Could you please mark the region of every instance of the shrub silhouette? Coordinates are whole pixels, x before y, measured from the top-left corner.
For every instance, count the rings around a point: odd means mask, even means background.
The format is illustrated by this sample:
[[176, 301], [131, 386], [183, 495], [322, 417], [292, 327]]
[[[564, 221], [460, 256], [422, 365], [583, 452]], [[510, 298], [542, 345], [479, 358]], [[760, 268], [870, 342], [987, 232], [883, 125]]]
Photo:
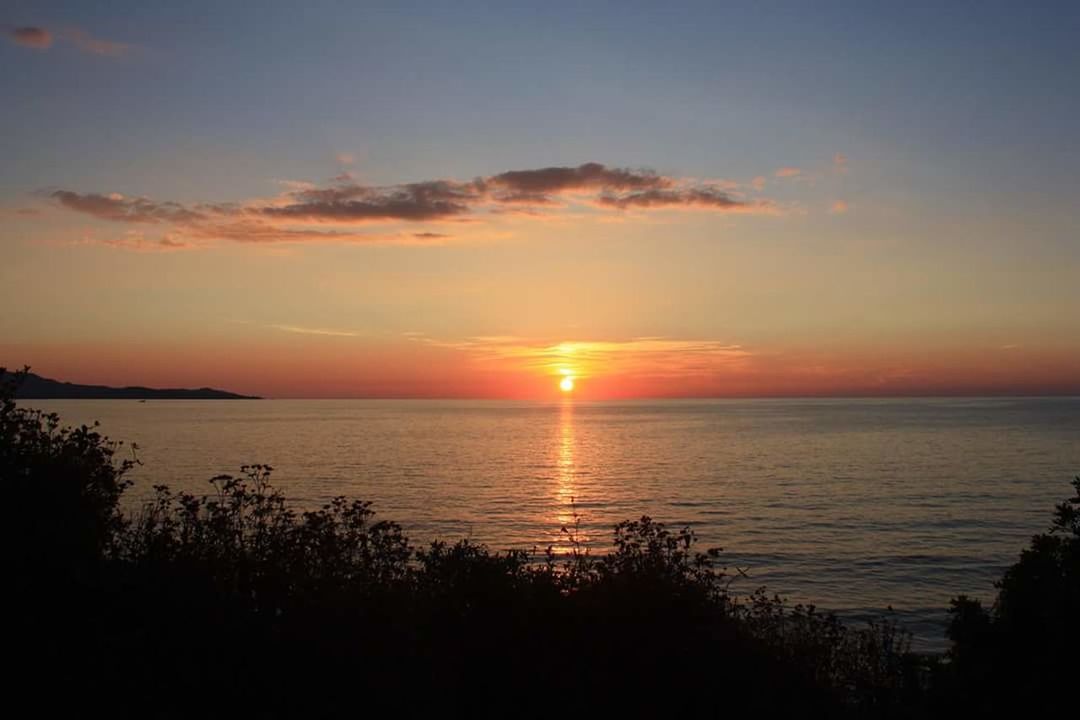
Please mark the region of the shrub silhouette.
[[990, 713], [1021, 712], [1053, 713], [1068, 709], [1076, 711], [1076, 701], [1065, 692], [1080, 676], [1080, 492], [1080, 476], [1073, 481], [1075, 495], [1057, 506], [1050, 532], [1034, 536], [1029, 546], [996, 584], [999, 593], [989, 612], [979, 601], [961, 595], [952, 601], [949, 636], [953, 643], [950, 653], [955, 672], [956, 694], [965, 705]]
[[128, 526], [119, 509], [119, 499], [129, 483], [126, 477], [135, 459], [117, 460], [120, 444], [108, 441], [92, 427], [63, 428], [57, 415], [19, 407], [14, 402], [14, 388], [25, 373], [8, 373], [0, 367], [0, 482], [8, 508], [3, 522], [7, 599], [5, 646], [10, 658], [18, 660], [7, 678], [13, 688], [31, 688], [44, 668], [75, 696], [90, 689], [92, 675], [100, 668], [98, 653], [105, 616], [100, 589], [107, 584], [108, 566]]
[[[212, 646], [218, 665], [202, 681], [210, 684], [224, 661], [261, 698], [274, 687], [291, 686], [299, 697], [315, 694], [334, 711], [347, 705], [347, 695], [334, 696], [338, 688], [415, 706], [414, 685], [438, 696], [442, 705], [468, 712], [489, 706], [494, 692], [522, 700], [531, 694], [539, 677], [558, 686], [580, 706], [633, 700], [638, 707], [719, 707], [719, 695], [680, 692], [686, 682], [735, 689], [759, 688], [758, 703], [770, 708], [798, 707], [813, 714], [840, 703], [832, 688], [815, 686], [792, 658], [779, 659], [740, 625], [740, 609], [726, 598], [712, 555], [695, 553], [691, 531], [672, 532], [647, 518], [618, 525], [612, 554], [594, 558], [582, 552], [565, 563], [548, 552], [545, 563], [522, 551], [497, 553], [467, 541], [411, 549], [397, 524], [376, 520], [368, 504], [337, 499], [315, 512], [295, 513], [269, 483], [270, 467], [249, 466], [242, 477], [214, 477], [214, 493], [202, 498], [157, 487], [155, 498], [132, 521], [116, 554], [125, 586], [123, 612], [140, 629], [123, 655], [155, 659], [190, 678], [200, 665], [188, 648]], [[614, 695], [597, 694], [604, 685], [615, 689]]]
[[96, 564], [108, 554], [125, 527], [125, 521], [119, 510], [119, 499], [129, 484], [126, 475], [136, 461], [130, 458], [116, 463], [115, 456], [122, 444], [108, 441], [92, 427], [62, 428], [58, 415], [17, 407], [14, 398], [14, 389], [25, 372], [12, 374], [0, 367], [0, 480], [6, 500], [19, 511], [8, 514], [3, 525], [14, 541], [7, 543], [7, 556], [19, 577], [35, 574], [54, 579], [61, 577], [68, 579], [91, 572]]

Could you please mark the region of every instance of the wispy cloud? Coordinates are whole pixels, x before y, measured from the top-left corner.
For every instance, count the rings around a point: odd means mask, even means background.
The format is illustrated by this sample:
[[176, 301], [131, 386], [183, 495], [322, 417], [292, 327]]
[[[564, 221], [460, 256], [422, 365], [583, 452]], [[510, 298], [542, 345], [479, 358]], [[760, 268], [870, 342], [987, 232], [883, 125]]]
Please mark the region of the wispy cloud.
[[17, 207], [15, 208], [0, 208], [0, 217], [27, 218], [35, 218], [43, 216], [45, 213], [41, 208], [35, 207]]
[[123, 239], [106, 240], [101, 244], [119, 249], [130, 250], [137, 252], [172, 252], [192, 249], [196, 246], [189, 243], [168, 238], [149, 239], [143, 238], [125, 238]]
[[38, 26], [24, 26], [22, 27], [3, 27], [4, 33], [16, 44], [40, 50], [46, 50], [53, 46], [55, 39], [59, 37], [65, 40], [82, 52], [94, 55], [116, 57], [126, 53], [132, 48], [129, 44], [102, 39], [94, 36], [85, 30], [78, 28], [66, 28], [56, 32]]
[[87, 232], [73, 244], [82, 245], [98, 245], [112, 249], [143, 253], [165, 253], [196, 249], [198, 245], [178, 237], [172, 233], [168, 233], [160, 237], [147, 237], [141, 230], [130, 230], [119, 237], [109, 237], [98, 239], [91, 233]]
[[832, 203], [830, 207], [830, 214], [838, 215], [847, 213], [849, 209], [848, 203], [842, 200], [837, 200]]
[[285, 332], [299, 334], [324, 336], [339, 337], [359, 337], [361, 334], [351, 331], [322, 328], [311, 328], [291, 325], [275, 324], [268, 327]]
[[87, 32], [77, 28], [70, 28], [63, 33], [66, 38], [81, 51], [91, 54], [114, 57], [122, 55], [130, 50], [131, 46], [127, 44], [94, 37]]
[[800, 168], [792, 167], [782, 167], [775, 171], [775, 176], [779, 178], [793, 178], [802, 175], [802, 171]]
[[408, 333], [408, 340], [469, 353], [476, 362], [496, 364], [500, 367], [554, 375], [571, 375], [581, 378], [603, 375], [635, 375], [656, 378], [702, 375], [741, 366], [753, 355], [740, 345], [716, 340], [690, 340], [661, 337], [641, 337], [619, 340], [586, 340], [554, 341], [532, 340], [515, 336], [479, 336], [456, 341], [439, 340], [419, 333]]
[[[776, 205], [767, 199], [750, 199], [731, 188], [731, 183], [700, 181], [666, 176], [647, 169], [613, 168], [594, 162], [575, 166], [509, 171], [468, 181], [433, 180], [389, 186], [361, 185], [345, 172], [324, 186], [288, 180], [283, 193], [275, 198], [236, 203], [185, 204], [114, 193], [81, 193], [62, 189], [49, 192], [51, 199], [63, 208], [107, 221], [168, 226], [173, 231], [198, 238], [255, 242], [382, 242], [401, 243], [447, 239], [450, 235], [438, 227], [418, 232], [373, 233], [359, 232], [358, 227], [390, 223], [419, 224], [491, 220], [511, 213], [526, 219], [546, 219], [578, 213], [696, 209], [722, 213], [776, 213]], [[327, 230], [327, 224], [341, 227]]]

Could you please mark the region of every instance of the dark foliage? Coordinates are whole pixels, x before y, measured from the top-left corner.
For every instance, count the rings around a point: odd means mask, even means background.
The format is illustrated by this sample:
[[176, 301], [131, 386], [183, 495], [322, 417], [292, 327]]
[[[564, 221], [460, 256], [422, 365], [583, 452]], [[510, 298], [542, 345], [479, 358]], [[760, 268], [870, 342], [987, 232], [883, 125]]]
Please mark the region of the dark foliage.
[[989, 611], [979, 601], [963, 596], [952, 600], [949, 636], [953, 643], [950, 654], [953, 666], [953, 700], [962, 707], [975, 708], [986, 714], [1075, 714], [1080, 711], [1074, 688], [1080, 673], [1080, 476], [1073, 481], [1075, 496], [1057, 506], [1050, 532], [1032, 537], [1030, 547], [1022, 552], [1019, 561], [1009, 568], [997, 584], [998, 597]]
[[130, 483], [124, 477], [133, 465], [133, 458], [115, 464], [114, 458], [121, 445], [103, 438], [93, 427], [64, 428], [57, 415], [17, 407], [12, 394], [22, 374], [8, 374], [0, 367], [0, 476], [5, 498], [14, 511], [7, 514], [3, 528], [12, 536], [5, 552], [21, 578], [42, 569], [48, 576], [70, 578], [91, 572], [124, 530], [125, 522], [118, 508], [119, 498]]
[[[57, 418], [14, 406], [9, 388], [2, 397], [0, 476], [20, 512], [9, 512], [17, 610], [9, 618], [10, 656], [20, 659], [14, 685], [36, 694], [36, 710], [49, 712], [72, 706], [137, 716], [360, 716], [377, 712], [533, 716], [599, 710], [671, 715], [685, 711], [708, 716], [750, 710], [792, 717], [917, 717], [987, 706], [985, 683], [998, 682], [1006, 648], [1030, 654], [1048, 647], [1057, 624], [1076, 617], [1076, 507], [1059, 508], [1061, 532], [1072, 529], [1071, 543], [1038, 544], [1006, 576], [992, 617], [970, 601], [958, 601], [951, 665], [910, 653], [908, 635], [889, 620], [856, 630], [810, 607], [791, 606], [760, 591], [742, 600], [733, 595], [718, 551], [699, 552], [691, 530], [672, 531], [646, 517], [616, 525], [612, 553], [592, 557], [569, 528], [570, 554], [498, 552], [467, 542], [413, 548], [393, 522], [379, 521], [368, 503], [339, 498], [314, 512], [295, 512], [271, 485], [269, 466], [247, 466], [240, 477], [214, 477], [210, 495], [196, 496], [157, 486], [155, 498], [130, 518], [117, 510], [132, 460], [117, 461], [116, 446], [90, 428], [62, 429]], [[1046, 692], [1048, 685], [1031, 684], [1026, 692]], [[1065, 588], [1058, 601], [1041, 596]]]

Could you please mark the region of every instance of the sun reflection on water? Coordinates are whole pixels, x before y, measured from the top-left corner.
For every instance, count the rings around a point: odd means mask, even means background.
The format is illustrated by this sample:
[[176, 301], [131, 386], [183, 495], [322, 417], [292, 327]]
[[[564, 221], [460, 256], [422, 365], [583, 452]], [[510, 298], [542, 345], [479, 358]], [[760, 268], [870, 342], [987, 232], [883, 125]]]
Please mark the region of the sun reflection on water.
[[578, 512], [576, 508], [579, 500], [575, 459], [574, 401], [570, 398], [564, 398], [561, 404], [558, 428], [555, 499], [557, 528], [560, 536], [554, 544], [557, 551], [564, 552], [571, 548], [571, 533], [575, 534], [578, 540], [584, 541], [588, 539], [577, 529]]

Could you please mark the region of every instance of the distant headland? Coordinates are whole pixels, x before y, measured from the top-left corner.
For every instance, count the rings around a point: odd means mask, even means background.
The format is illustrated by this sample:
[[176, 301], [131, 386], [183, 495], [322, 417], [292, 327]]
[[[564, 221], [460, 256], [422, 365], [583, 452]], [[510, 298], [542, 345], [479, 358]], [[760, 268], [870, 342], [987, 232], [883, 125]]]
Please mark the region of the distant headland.
[[137, 386], [121, 387], [76, 384], [45, 378], [32, 373], [26, 373], [16, 390], [16, 397], [20, 399], [132, 399], [136, 400], [155, 399], [262, 399], [256, 396], [247, 396], [212, 388], [184, 389], [176, 389], [172, 388], [160, 389]]

